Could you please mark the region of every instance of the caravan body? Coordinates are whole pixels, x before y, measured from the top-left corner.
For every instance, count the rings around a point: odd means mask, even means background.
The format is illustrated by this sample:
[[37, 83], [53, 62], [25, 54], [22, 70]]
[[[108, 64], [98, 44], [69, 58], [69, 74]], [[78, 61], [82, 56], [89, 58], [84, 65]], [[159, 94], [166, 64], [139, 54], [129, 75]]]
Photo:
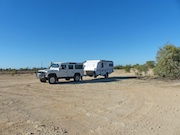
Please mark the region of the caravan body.
[[108, 75], [114, 71], [113, 61], [101, 60], [88, 60], [84, 62], [84, 67], [85, 75], [89, 76], [93, 77], [92, 76], [96, 77], [100, 75], [106, 77], [104, 78], [108, 78]]

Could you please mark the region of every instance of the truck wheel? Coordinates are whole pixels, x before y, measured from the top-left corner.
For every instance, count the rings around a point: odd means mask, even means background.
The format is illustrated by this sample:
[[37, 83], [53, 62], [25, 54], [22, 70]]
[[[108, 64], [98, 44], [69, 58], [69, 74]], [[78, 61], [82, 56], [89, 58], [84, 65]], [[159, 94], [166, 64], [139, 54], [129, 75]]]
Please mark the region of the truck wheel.
[[50, 77], [49, 75], [48, 82], [51, 84], [55, 84], [57, 80], [56, 76], [52, 75]]
[[46, 82], [46, 79], [44, 78], [39, 80], [41, 81], [39, 82]]
[[80, 81], [80, 75], [79, 74], [75, 74], [74, 77], [74, 81], [77, 81], [75, 82]]
[[109, 74], [107, 72], [104, 77], [107, 78], [108, 78]]

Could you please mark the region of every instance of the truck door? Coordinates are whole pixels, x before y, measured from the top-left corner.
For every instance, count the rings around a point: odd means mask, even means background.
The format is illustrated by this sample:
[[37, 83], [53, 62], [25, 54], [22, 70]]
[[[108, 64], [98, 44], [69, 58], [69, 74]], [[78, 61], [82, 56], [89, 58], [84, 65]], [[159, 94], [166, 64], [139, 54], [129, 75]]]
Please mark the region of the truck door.
[[69, 64], [67, 68], [68, 68], [67, 75], [69, 77], [73, 77], [74, 75], [74, 64]]
[[67, 77], [67, 65], [65, 64], [61, 64], [60, 67], [59, 73], [59, 77]]

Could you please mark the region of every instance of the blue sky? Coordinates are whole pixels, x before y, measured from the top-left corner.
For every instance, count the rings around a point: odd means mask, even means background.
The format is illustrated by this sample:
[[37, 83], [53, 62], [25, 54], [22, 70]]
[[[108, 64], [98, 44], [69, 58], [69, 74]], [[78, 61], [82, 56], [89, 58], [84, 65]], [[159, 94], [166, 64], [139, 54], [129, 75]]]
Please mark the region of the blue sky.
[[150, 60], [155, 60], [158, 49], [168, 42], [178, 46], [180, 45], [180, 0], [0, 0], [0, 68], [18, 68], [48, 66], [51, 61], [73, 61], [82, 62], [89, 59], [102, 59], [113, 60], [116, 65], [136, 64], [137, 63], [142, 64]]

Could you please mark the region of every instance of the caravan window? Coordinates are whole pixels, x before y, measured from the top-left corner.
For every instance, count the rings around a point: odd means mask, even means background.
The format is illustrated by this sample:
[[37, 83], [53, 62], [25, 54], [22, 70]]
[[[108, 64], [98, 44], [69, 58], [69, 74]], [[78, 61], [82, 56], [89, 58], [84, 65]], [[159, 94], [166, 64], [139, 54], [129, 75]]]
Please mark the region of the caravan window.
[[113, 64], [109, 64], [110, 67], [113, 67]]
[[102, 69], [104, 67], [104, 63], [102, 63]]

